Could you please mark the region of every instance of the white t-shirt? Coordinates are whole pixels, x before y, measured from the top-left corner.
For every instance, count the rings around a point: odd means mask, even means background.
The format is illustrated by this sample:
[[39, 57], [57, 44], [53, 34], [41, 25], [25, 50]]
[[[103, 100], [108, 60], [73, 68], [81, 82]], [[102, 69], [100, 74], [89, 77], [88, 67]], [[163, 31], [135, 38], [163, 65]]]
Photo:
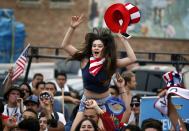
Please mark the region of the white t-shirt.
[[17, 122], [20, 122], [22, 119], [22, 115], [20, 111], [20, 108], [18, 107], [16, 107], [12, 108], [7, 106], [9, 105], [5, 104], [4, 106], [4, 110], [3, 115], [10, 116], [16, 116]]
[[136, 119], [133, 111], [132, 110], [129, 118], [128, 124], [135, 123], [135, 119]]
[[[55, 83], [57, 91], [57, 92], [61, 92], [62, 90], [56, 81], [57, 80], [52, 80], [51, 82]], [[64, 92], [69, 92], [70, 91], [68, 86], [65, 82], [64, 88]]]

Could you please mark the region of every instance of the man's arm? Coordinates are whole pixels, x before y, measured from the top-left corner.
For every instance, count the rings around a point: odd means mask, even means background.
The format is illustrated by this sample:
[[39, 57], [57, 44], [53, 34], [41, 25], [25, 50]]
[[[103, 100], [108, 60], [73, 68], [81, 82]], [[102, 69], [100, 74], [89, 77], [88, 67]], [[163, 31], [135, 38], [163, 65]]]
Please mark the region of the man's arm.
[[179, 128], [179, 131], [182, 127], [182, 131], [187, 131], [186, 127], [182, 119], [182, 117], [181, 119], [176, 109], [171, 100], [171, 97], [169, 97], [168, 100], [168, 107], [169, 111], [168, 112], [168, 116], [174, 128], [175, 129]]
[[3, 92], [6, 93], [11, 87], [13, 83], [12, 82], [13, 71], [13, 67], [11, 67], [8, 72], [9, 72], [8, 75], [7, 79], [6, 79], [4, 84], [3, 87], [4, 88]]

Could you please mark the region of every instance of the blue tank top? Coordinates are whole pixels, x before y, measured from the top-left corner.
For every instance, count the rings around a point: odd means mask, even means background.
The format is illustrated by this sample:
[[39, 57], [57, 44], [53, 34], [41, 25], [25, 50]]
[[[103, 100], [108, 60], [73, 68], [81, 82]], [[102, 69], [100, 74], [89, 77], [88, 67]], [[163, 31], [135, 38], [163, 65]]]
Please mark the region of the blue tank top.
[[110, 81], [108, 81], [108, 77], [104, 69], [102, 67], [101, 69], [96, 76], [91, 75], [89, 72], [89, 67], [90, 63], [88, 61], [88, 63], [82, 70], [82, 76], [83, 80], [84, 88], [90, 91], [97, 93], [103, 93], [107, 91], [110, 83]]

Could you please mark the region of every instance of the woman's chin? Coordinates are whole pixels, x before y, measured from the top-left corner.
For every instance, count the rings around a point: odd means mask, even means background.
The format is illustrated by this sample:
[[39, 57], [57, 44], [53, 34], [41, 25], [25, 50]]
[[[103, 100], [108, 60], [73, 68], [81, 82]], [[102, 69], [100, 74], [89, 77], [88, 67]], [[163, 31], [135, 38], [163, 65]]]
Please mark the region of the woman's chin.
[[93, 57], [97, 59], [97, 58], [101, 58], [101, 56], [99, 55], [93, 55]]

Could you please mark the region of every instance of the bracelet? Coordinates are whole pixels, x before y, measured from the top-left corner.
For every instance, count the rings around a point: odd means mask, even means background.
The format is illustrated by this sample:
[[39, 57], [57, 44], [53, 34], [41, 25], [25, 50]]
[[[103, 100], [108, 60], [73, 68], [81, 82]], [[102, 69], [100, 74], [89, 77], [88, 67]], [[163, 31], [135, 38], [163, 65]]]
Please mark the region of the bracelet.
[[126, 93], [124, 90], [123, 92], [119, 93], [120, 95]]

